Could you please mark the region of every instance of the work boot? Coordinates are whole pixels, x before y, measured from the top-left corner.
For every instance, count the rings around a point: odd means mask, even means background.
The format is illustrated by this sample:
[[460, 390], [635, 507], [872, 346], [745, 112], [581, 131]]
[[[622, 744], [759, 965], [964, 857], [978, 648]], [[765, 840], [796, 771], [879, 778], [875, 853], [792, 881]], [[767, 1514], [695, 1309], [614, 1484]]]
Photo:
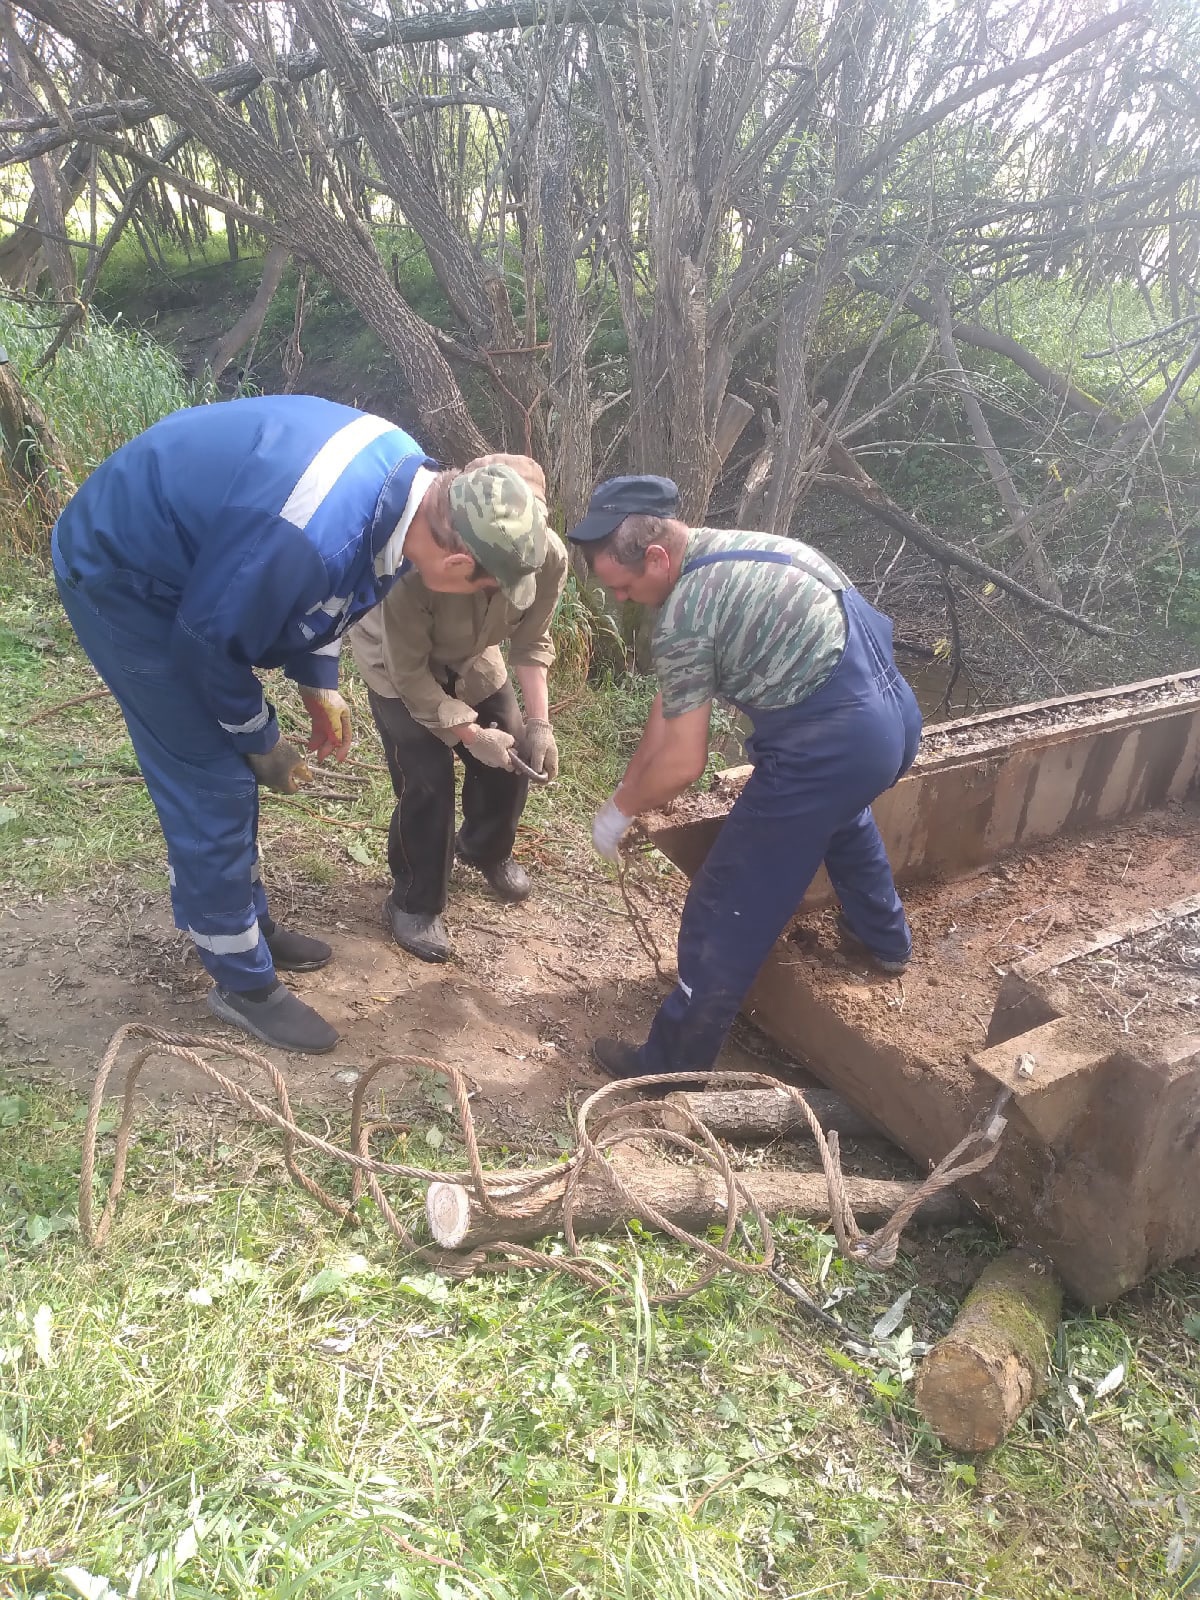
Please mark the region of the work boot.
[[291, 1052], [303, 1054], [324, 1054], [334, 1049], [340, 1039], [337, 1031], [316, 1011], [301, 1000], [282, 983], [277, 982], [273, 988], [245, 993], [214, 987], [208, 994], [208, 1007], [215, 1016], [253, 1035], [267, 1044]]
[[597, 1065], [610, 1077], [618, 1079], [628, 1079], [650, 1075], [636, 1048], [618, 1039], [603, 1036], [592, 1043], [592, 1056]]
[[499, 898], [508, 903], [518, 903], [527, 899], [531, 892], [532, 885], [529, 876], [511, 855], [494, 865], [484, 866], [464, 854], [456, 840], [456, 850], [459, 860], [479, 871]]
[[389, 895], [383, 903], [384, 922], [396, 944], [419, 959], [432, 963], [446, 962], [451, 954], [451, 943], [441, 916], [408, 912], [397, 906]]
[[333, 948], [323, 940], [281, 927], [271, 918], [261, 918], [259, 924], [272, 958], [273, 964], [277, 970], [300, 972], [316, 971], [323, 967], [333, 958]]
[[836, 918], [836, 927], [842, 942], [853, 954], [864, 958], [879, 971], [888, 975], [897, 976], [906, 971], [911, 958], [911, 953], [902, 958], [883, 957], [872, 951], [858, 935], [853, 932], [843, 913], [839, 912]]

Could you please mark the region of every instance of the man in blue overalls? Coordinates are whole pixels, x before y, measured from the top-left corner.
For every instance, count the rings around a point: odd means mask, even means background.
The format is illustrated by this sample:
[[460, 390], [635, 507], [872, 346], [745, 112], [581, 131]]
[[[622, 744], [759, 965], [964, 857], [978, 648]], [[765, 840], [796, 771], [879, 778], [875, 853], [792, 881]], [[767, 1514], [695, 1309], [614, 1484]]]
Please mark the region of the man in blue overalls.
[[60, 596], [81, 644], [119, 703], [165, 836], [173, 911], [214, 981], [208, 1004], [216, 1015], [279, 1048], [312, 1054], [331, 1050], [339, 1037], [327, 1021], [278, 981], [276, 970], [315, 971], [333, 956], [328, 943], [278, 926], [270, 916], [260, 877], [257, 837], [259, 783], [289, 793], [310, 776], [301, 752], [284, 739], [254, 668], [280, 667], [295, 682], [312, 721], [309, 752], [345, 759], [351, 739], [350, 710], [337, 690], [341, 635], [354, 619], [378, 603], [402, 574], [414, 567], [432, 592], [458, 593], [499, 588], [528, 605], [544, 553], [544, 514], [519, 475], [499, 463], [462, 472], [440, 472], [411, 437], [384, 419], [312, 396], [278, 396], [236, 400], [176, 412], [122, 447], [91, 474], [59, 517], [51, 549]]
[[767, 954], [792, 918], [823, 860], [840, 901], [842, 937], [889, 974], [905, 970], [912, 939], [869, 804], [903, 775], [915, 756], [922, 723], [914, 695], [893, 662], [891, 623], [865, 601], [831, 562], [798, 541], [748, 532], [689, 528], [675, 517], [678, 492], [670, 478], [639, 476], [610, 479], [594, 491], [586, 517], [569, 533], [612, 596], [659, 608], [650, 651], [659, 689], [639, 745], [616, 791], [595, 817], [592, 836], [599, 853], [616, 862], [620, 840], [638, 815], [666, 804], [700, 776], [706, 767], [711, 702], [719, 696], [749, 717], [753, 730], [746, 749], [755, 768], [690, 886], [678, 940], [678, 984], [659, 1010], [640, 1049], [610, 1038], [597, 1041], [593, 1053], [608, 1074], [619, 1077], [710, 1068]]

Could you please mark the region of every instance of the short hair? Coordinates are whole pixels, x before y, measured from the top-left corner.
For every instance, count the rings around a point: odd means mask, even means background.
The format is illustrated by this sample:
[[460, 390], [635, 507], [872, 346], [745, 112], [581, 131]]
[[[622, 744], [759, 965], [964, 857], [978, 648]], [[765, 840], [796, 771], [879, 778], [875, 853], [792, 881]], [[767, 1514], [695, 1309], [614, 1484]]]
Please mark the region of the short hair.
[[[437, 473], [425, 496], [424, 503], [432, 537], [436, 545], [449, 554], [472, 554], [453, 526], [450, 508], [450, 487], [460, 473], [460, 469], [445, 469]], [[470, 582], [492, 576], [476, 557]]]
[[635, 513], [624, 518], [614, 531], [603, 539], [585, 542], [582, 546], [589, 568], [593, 567], [597, 556], [605, 552], [621, 566], [639, 571], [644, 567], [646, 552], [653, 545], [660, 545], [673, 555], [686, 544], [689, 527], [678, 519]]

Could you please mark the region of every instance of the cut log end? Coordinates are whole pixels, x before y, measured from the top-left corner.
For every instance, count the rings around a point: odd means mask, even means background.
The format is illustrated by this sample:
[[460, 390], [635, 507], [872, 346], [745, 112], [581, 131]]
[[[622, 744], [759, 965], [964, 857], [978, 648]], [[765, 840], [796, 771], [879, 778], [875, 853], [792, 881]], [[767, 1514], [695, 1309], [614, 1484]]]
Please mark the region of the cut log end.
[[932, 1350], [920, 1369], [915, 1396], [918, 1410], [946, 1445], [965, 1452], [977, 1452], [997, 1447], [1044, 1386], [1049, 1364], [1049, 1354], [1061, 1311], [1062, 1289], [1053, 1272], [1042, 1261], [1022, 1251], [1011, 1251], [989, 1266], [971, 1291], [947, 1335]]
[[469, 1191], [459, 1185], [436, 1181], [428, 1187], [426, 1202], [426, 1213], [432, 1235], [437, 1242], [445, 1248], [458, 1248], [466, 1237], [471, 1221], [471, 1208]]
[[1018, 1360], [1002, 1355], [991, 1357], [978, 1350], [948, 1342], [931, 1352], [923, 1368], [918, 1403], [920, 1411], [940, 1438], [954, 1449], [972, 1453], [988, 1450], [998, 1445], [1033, 1398], [1031, 1375]]

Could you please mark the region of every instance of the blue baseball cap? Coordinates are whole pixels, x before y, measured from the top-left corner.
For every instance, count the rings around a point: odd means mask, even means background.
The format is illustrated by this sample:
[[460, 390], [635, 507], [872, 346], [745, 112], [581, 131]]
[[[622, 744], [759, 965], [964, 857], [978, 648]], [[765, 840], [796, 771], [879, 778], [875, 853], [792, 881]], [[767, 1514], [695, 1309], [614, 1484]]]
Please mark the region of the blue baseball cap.
[[610, 536], [628, 515], [648, 515], [660, 517], [674, 517], [678, 505], [679, 493], [677, 485], [670, 478], [654, 475], [628, 475], [609, 478], [598, 485], [592, 494], [586, 516], [567, 534], [570, 541], [584, 544], [594, 542]]

